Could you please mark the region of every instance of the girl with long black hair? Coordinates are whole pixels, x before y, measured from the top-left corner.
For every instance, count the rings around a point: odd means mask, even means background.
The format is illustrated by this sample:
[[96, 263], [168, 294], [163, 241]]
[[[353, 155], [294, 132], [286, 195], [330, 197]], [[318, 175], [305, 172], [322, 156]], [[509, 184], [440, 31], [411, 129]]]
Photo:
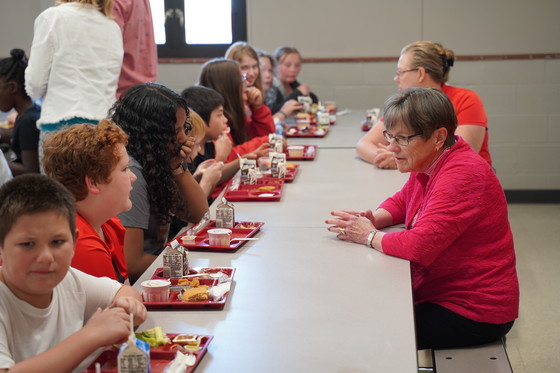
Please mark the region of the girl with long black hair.
[[209, 209], [205, 194], [191, 174], [183, 168], [183, 164], [193, 149], [195, 139], [187, 135], [192, 127], [186, 102], [180, 95], [165, 86], [154, 83], [146, 83], [132, 87], [125, 92], [110, 110], [111, 119], [121, 127], [129, 136], [127, 150], [130, 157], [130, 168], [137, 178], [131, 194], [132, 209], [118, 215], [126, 229], [124, 250], [131, 282], [133, 282], [143, 273], [165, 246], [170, 222], [173, 214], [185, 221], [198, 222]]

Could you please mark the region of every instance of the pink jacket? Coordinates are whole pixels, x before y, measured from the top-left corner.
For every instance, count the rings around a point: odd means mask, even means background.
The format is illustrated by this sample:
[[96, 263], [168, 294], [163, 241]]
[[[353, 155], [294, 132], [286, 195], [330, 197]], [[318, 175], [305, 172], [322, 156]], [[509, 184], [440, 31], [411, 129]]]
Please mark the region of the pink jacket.
[[405, 223], [407, 230], [385, 234], [382, 240], [383, 251], [387, 254], [411, 261], [412, 283], [415, 304], [427, 302], [436, 303], [473, 321], [497, 324], [509, 322], [518, 317], [519, 293], [513, 238], [508, 219], [507, 204], [503, 190], [495, 174], [486, 161], [473, 151], [467, 143], [457, 137], [458, 141], [440, 160], [431, 176], [421, 173], [412, 173], [404, 188], [379, 205], [393, 216], [393, 224]]
[[115, 21], [119, 26], [122, 32], [124, 54], [122, 66], [118, 84], [117, 97], [130, 87], [138, 84], [157, 81], [157, 70], [158, 66], [157, 49], [154, 33], [151, 9], [149, 0], [114, 0], [114, 7], [112, 13]]

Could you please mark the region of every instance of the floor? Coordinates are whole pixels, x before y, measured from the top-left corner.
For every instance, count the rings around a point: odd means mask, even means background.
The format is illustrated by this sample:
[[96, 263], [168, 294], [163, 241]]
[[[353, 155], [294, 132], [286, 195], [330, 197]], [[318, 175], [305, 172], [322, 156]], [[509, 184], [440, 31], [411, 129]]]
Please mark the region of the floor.
[[[519, 317], [507, 337], [506, 347], [510, 362], [514, 373], [538, 373], [560, 372], [560, 356], [559, 352], [560, 340], [560, 204], [509, 204], [510, 223], [514, 236], [517, 259], [517, 268], [521, 292]], [[423, 350], [418, 353], [419, 367], [432, 367], [431, 350]]]
[[560, 372], [560, 356], [559, 352], [560, 340], [560, 204], [541, 204], [537, 205], [523, 204], [509, 204], [510, 222], [514, 236], [517, 259], [517, 266], [521, 296], [519, 317], [507, 338], [507, 351], [514, 373], [553, 372]]

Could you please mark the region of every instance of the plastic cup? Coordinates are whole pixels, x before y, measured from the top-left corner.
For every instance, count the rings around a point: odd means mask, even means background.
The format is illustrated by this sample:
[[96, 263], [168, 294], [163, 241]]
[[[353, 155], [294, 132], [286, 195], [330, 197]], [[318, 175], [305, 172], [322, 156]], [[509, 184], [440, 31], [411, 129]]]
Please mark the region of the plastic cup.
[[259, 171], [262, 173], [269, 171], [271, 166], [271, 160], [269, 156], [264, 156], [266, 157], [259, 157], [258, 160]]
[[142, 289], [142, 294], [144, 301], [149, 302], [166, 302], [169, 300], [170, 286], [170, 280], [152, 279], [154, 280], [148, 280], [141, 283]]
[[200, 340], [197, 335], [190, 335], [182, 334], [175, 337], [172, 342], [181, 345], [186, 345], [197, 346], [200, 344]]
[[207, 231], [209, 238], [209, 244], [212, 246], [229, 246], [230, 244], [231, 235], [232, 231], [229, 229], [224, 229], [221, 228], [217, 229], [211, 229]]
[[181, 240], [184, 245], [191, 245], [195, 244], [196, 236], [184, 236], [180, 238], [182, 239]]
[[288, 146], [288, 155], [291, 157], [298, 158], [302, 158], [304, 155], [304, 146], [294, 145], [290, 146]]
[[217, 162], [213, 159], [209, 159], [201, 163], [198, 168], [201, 173], [205, 173], [207, 169]]
[[309, 115], [304, 115], [302, 116], [296, 116], [296, 123], [297, 127], [300, 131], [305, 130], [310, 126], [310, 119]]
[[324, 104], [325, 107], [328, 113], [329, 112], [331, 114], [336, 113], [337, 109], [336, 101], [326, 101]]

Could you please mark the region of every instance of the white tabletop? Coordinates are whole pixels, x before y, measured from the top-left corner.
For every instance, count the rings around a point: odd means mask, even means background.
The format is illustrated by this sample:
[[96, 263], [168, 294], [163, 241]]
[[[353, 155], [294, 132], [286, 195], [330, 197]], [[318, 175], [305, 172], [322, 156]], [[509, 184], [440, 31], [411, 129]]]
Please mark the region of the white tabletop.
[[[285, 185], [282, 199], [278, 202], [235, 202], [236, 220], [265, 221], [257, 241], [249, 241], [235, 253], [190, 251], [191, 266], [231, 266], [237, 268], [232, 289], [223, 310], [180, 310], [150, 311], [148, 320], [141, 329], [160, 325], [168, 333], [193, 333], [214, 335], [214, 339], [196, 372], [417, 372], [417, 366], [409, 262], [382, 254], [365, 246], [341, 241], [326, 229], [324, 221], [332, 209], [372, 209], [402, 186], [408, 176], [394, 171], [379, 170], [355, 157], [353, 146], [343, 149], [320, 148], [315, 161], [300, 162], [300, 171], [293, 183]], [[339, 129], [350, 129], [352, 125], [339, 119], [329, 135], [336, 140]], [[159, 257], [135, 286], [152, 275], [161, 262]], [[355, 138], [361, 135], [357, 124]]]
[[261, 221], [266, 215], [266, 224], [278, 226], [319, 227], [325, 227], [324, 221], [332, 210], [341, 209], [362, 211], [368, 208], [374, 210], [380, 203], [400, 189], [407, 179], [409, 174], [402, 174], [394, 170], [380, 170], [356, 157], [354, 149], [327, 149], [319, 148], [315, 161], [294, 162], [300, 165], [294, 182], [284, 184], [282, 196], [279, 202], [236, 202], [236, 220]]

